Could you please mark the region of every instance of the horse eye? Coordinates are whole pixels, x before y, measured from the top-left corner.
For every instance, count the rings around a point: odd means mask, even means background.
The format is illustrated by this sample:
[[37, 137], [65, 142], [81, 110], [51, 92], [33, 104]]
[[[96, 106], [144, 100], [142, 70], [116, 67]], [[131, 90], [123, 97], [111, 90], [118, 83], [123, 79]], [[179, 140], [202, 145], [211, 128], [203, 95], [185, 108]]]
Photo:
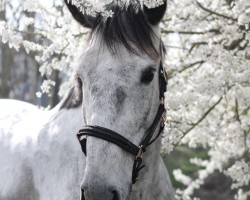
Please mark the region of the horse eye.
[[147, 84], [148, 84], [153, 80], [154, 76], [156, 70], [155, 69], [150, 67], [151, 68], [149, 68], [142, 72], [141, 81], [142, 83]]

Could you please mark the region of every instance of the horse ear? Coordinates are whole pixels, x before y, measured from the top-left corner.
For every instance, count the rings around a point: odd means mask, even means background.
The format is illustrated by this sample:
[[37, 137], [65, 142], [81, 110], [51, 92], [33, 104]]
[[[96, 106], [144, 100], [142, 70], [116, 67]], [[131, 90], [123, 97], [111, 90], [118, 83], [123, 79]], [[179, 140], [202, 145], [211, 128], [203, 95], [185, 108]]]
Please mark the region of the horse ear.
[[71, 13], [75, 20], [79, 22], [82, 25], [87, 28], [92, 28], [94, 23], [95, 18], [91, 16], [84, 14], [74, 5], [72, 4], [72, 0], [64, 0], [65, 4], [67, 5], [68, 9]]
[[163, 4], [157, 7], [153, 8], [149, 8], [144, 5], [143, 7], [144, 13], [148, 20], [152, 25], [157, 25], [161, 21], [164, 16], [167, 6], [167, 0], [163, 0], [164, 2]]

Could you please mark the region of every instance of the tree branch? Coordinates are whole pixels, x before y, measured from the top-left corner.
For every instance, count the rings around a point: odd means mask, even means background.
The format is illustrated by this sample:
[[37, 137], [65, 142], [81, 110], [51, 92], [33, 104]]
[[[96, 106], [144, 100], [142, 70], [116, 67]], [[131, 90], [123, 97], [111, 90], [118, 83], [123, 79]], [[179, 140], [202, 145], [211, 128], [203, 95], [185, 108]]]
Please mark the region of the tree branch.
[[[205, 61], [203, 60], [199, 60], [201, 61], [198, 61], [191, 63], [188, 65], [184, 66], [181, 70], [175, 72], [177, 73], [181, 73], [190, 68], [198, 64], [202, 65]], [[173, 76], [173, 73], [169, 73], [168, 77], [169, 81]]]
[[215, 107], [220, 103], [223, 98], [224, 97], [220, 97], [220, 99], [213, 104], [202, 116], [196, 123], [192, 124], [193, 126], [183, 133], [183, 134], [182, 138], [192, 130], [200, 123], [204, 120]]
[[235, 98], [235, 116], [236, 120], [240, 122], [241, 123], [239, 112], [239, 107], [237, 98]]
[[198, 34], [196, 35], [201, 35], [209, 33], [214, 33], [219, 34], [221, 33], [220, 30], [216, 29], [210, 29], [212, 30], [204, 31], [181, 31], [167, 30], [163, 30], [160, 32], [167, 34], [175, 34], [173, 33], [188, 35], [193, 35]]
[[218, 13], [207, 8], [206, 8], [200, 3], [196, 0], [197, 5], [203, 10], [211, 14], [216, 15], [220, 17], [224, 17], [223, 18], [235, 21], [236, 21], [238, 20], [234, 18], [223, 14]]
[[203, 45], [207, 45], [209, 43], [207, 42], [196, 42], [194, 43], [193, 43], [189, 51], [189, 53], [191, 53], [193, 49], [197, 46]]

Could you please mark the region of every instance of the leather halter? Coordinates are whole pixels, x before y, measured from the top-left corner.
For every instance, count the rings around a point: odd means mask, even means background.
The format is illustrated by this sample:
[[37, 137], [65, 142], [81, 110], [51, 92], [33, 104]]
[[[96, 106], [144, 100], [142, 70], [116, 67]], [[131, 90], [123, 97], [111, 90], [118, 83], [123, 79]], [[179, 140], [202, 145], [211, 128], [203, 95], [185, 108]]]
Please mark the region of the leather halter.
[[[141, 142], [138, 146], [134, 144], [124, 137], [118, 133], [112, 130], [103, 127], [97, 126], [85, 126], [78, 132], [77, 137], [81, 145], [82, 150], [85, 155], [87, 155], [86, 148], [87, 137], [85, 136], [90, 136], [98, 138], [115, 144], [135, 157], [132, 174], [132, 181], [133, 185], [138, 179], [139, 171], [146, 165], [142, 165], [142, 156], [148, 146], [154, 142], [160, 135], [164, 127], [164, 124], [166, 112], [164, 105], [164, 93], [166, 92], [167, 82], [167, 75], [161, 63], [160, 67], [159, 78], [160, 103], [157, 113], [153, 122], [150, 127], [146, 130], [145, 134]], [[156, 136], [152, 139], [153, 136], [159, 124], [160, 122], [160, 128]]]

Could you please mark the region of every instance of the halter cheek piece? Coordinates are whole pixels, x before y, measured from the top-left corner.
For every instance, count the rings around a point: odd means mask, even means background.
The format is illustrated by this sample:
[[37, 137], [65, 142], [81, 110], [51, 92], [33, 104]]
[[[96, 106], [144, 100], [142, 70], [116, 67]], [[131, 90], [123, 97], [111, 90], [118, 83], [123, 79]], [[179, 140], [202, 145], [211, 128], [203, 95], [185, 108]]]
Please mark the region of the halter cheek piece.
[[[103, 127], [97, 126], [85, 126], [81, 129], [77, 135], [77, 137], [80, 143], [83, 153], [87, 156], [86, 148], [86, 144], [87, 140], [86, 136], [90, 136], [105, 140], [114, 144], [115, 144], [135, 157], [132, 174], [132, 181], [133, 185], [138, 179], [139, 171], [146, 165], [142, 165], [142, 156], [148, 146], [154, 142], [160, 135], [164, 127], [164, 123], [166, 114], [166, 111], [164, 105], [164, 94], [166, 90], [167, 82], [167, 75], [161, 63], [160, 67], [159, 78], [160, 102], [160, 104], [155, 118], [151, 126], [147, 129], [145, 134], [139, 146], [137, 146], [121, 135], [114, 131]], [[152, 138], [157, 128], [160, 122], [160, 128], [157, 135], [152, 139]]]

